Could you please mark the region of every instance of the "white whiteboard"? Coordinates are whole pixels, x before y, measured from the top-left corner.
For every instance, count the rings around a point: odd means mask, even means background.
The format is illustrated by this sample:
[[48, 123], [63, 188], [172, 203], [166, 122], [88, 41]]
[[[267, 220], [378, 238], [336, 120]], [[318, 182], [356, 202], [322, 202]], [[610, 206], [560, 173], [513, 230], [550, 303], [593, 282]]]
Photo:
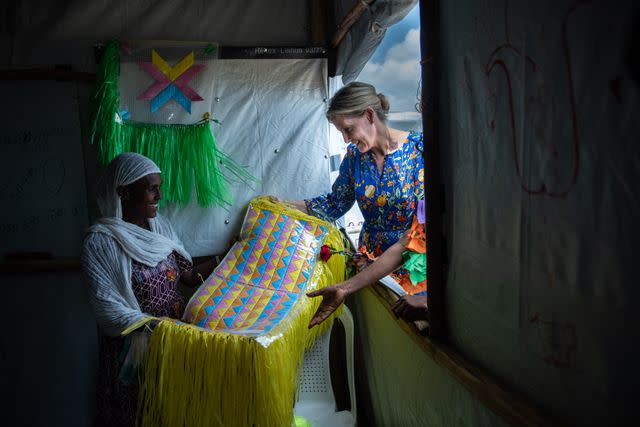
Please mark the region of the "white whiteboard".
[[0, 117], [3, 123], [0, 135], [0, 156], [3, 165], [0, 169], [0, 258], [9, 252], [48, 252], [55, 256], [78, 256], [84, 231], [88, 224], [85, 179], [76, 84], [71, 82], [39, 81], [1, 81], [0, 88], [4, 100], [0, 105]]

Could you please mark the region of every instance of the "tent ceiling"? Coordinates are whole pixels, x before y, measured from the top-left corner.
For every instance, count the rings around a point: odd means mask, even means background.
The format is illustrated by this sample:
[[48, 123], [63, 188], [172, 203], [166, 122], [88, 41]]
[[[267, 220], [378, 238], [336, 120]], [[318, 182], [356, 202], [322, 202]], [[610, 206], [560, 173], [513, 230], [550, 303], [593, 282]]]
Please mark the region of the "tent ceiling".
[[[42, 66], [60, 63], [71, 64], [84, 71], [92, 69], [91, 61], [69, 57], [63, 52], [91, 45], [97, 41], [112, 38], [165, 40], [214, 41], [223, 46], [312, 46], [312, 28], [316, 22], [327, 21], [324, 25], [326, 39], [330, 39], [346, 15], [358, 1], [286, 0], [210, 0], [188, 1], [156, 0], [135, 0], [99, 1], [26, 0], [18, 2], [7, 2], [0, 6], [0, 14], [6, 18], [0, 23], [0, 65], [12, 67]], [[336, 74], [343, 75], [343, 80], [348, 81], [355, 78], [383, 38], [386, 28], [402, 19], [417, 4], [417, 0], [376, 0], [365, 11], [344, 38], [337, 51]]]

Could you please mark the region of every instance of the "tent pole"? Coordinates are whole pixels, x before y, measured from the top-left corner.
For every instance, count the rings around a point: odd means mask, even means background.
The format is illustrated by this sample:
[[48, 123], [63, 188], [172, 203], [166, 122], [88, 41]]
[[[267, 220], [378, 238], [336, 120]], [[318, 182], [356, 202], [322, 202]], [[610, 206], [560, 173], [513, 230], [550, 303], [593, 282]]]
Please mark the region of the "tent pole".
[[424, 178], [426, 209], [427, 261], [428, 266], [427, 271], [428, 297], [430, 336], [437, 339], [446, 339], [446, 328], [445, 293], [443, 254], [443, 221], [444, 203], [441, 173], [439, 130], [439, 67], [441, 67], [439, 51], [439, 24], [438, 20], [439, 6], [439, 0], [420, 0], [421, 62], [422, 87], [421, 98], [421, 105], [424, 134]]
[[312, 46], [320, 46], [327, 47], [327, 0], [309, 0], [309, 14], [310, 26], [309, 24], [310, 32], [310, 41]]
[[347, 13], [345, 17], [338, 27], [336, 32], [332, 39], [331, 44], [331, 48], [337, 48], [340, 44], [346, 34], [350, 29], [358, 20], [364, 12], [375, 0], [358, 0], [351, 10]]

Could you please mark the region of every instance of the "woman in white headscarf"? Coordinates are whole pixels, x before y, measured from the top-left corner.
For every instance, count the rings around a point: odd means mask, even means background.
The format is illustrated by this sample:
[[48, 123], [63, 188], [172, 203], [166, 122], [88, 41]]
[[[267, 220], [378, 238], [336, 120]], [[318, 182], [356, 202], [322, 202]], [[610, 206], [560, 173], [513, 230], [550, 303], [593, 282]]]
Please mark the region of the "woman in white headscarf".
[[198, 265], [194, 270], [191, 259], [168, 221], [158, 214], [158, 203], [162, 197], [160, 170], [153, 161], [137, 153], [123, 153], [112, 160], [98, 184], [97, 201], [102, 217], [90, 227], [84, 241], [82, 256], [82, 267], [89, 289], [90, 301], [102, 334], [98, 391], [97, 423], [101, 425], [134, 425], [138, 390], [136, 381], [128, 385], [124, 380], [127, 373], [121, 368], [144, 339], [143, 332], [122, 338], [120, 333], [133, 326], [145, 323], [153, 327], [155, 317], [181, 318], [186, 302], [177, 287], [179, 279], [189, 286], [198, 285], [196, 274], [207, 277], [215, 266], [211, 263]]

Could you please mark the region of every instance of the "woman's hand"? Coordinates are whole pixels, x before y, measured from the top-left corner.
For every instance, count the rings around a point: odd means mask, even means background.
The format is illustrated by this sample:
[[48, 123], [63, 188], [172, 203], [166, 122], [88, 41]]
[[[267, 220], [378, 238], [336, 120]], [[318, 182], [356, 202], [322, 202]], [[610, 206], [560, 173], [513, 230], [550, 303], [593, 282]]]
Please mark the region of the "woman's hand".
[[397, 301], [394, 304], [391, 308], [394, 314], [398, 317], [400, 317], [408, 321], [423, 320], [427, 320], [427, 313], [428, 309], [427, 302], [427, 296], [404, 295]]
[[311, 320], [308, 326], [309, 329], [321, 323], [325, 320], [334, 312], [338, 309], [348, 295], [349, 294], [347, 290], [341, 286], [337, 285], [333, 285], [306, 294], [309, 297], [315, 297], [322, 296], [322, 301], [320, 305]]

